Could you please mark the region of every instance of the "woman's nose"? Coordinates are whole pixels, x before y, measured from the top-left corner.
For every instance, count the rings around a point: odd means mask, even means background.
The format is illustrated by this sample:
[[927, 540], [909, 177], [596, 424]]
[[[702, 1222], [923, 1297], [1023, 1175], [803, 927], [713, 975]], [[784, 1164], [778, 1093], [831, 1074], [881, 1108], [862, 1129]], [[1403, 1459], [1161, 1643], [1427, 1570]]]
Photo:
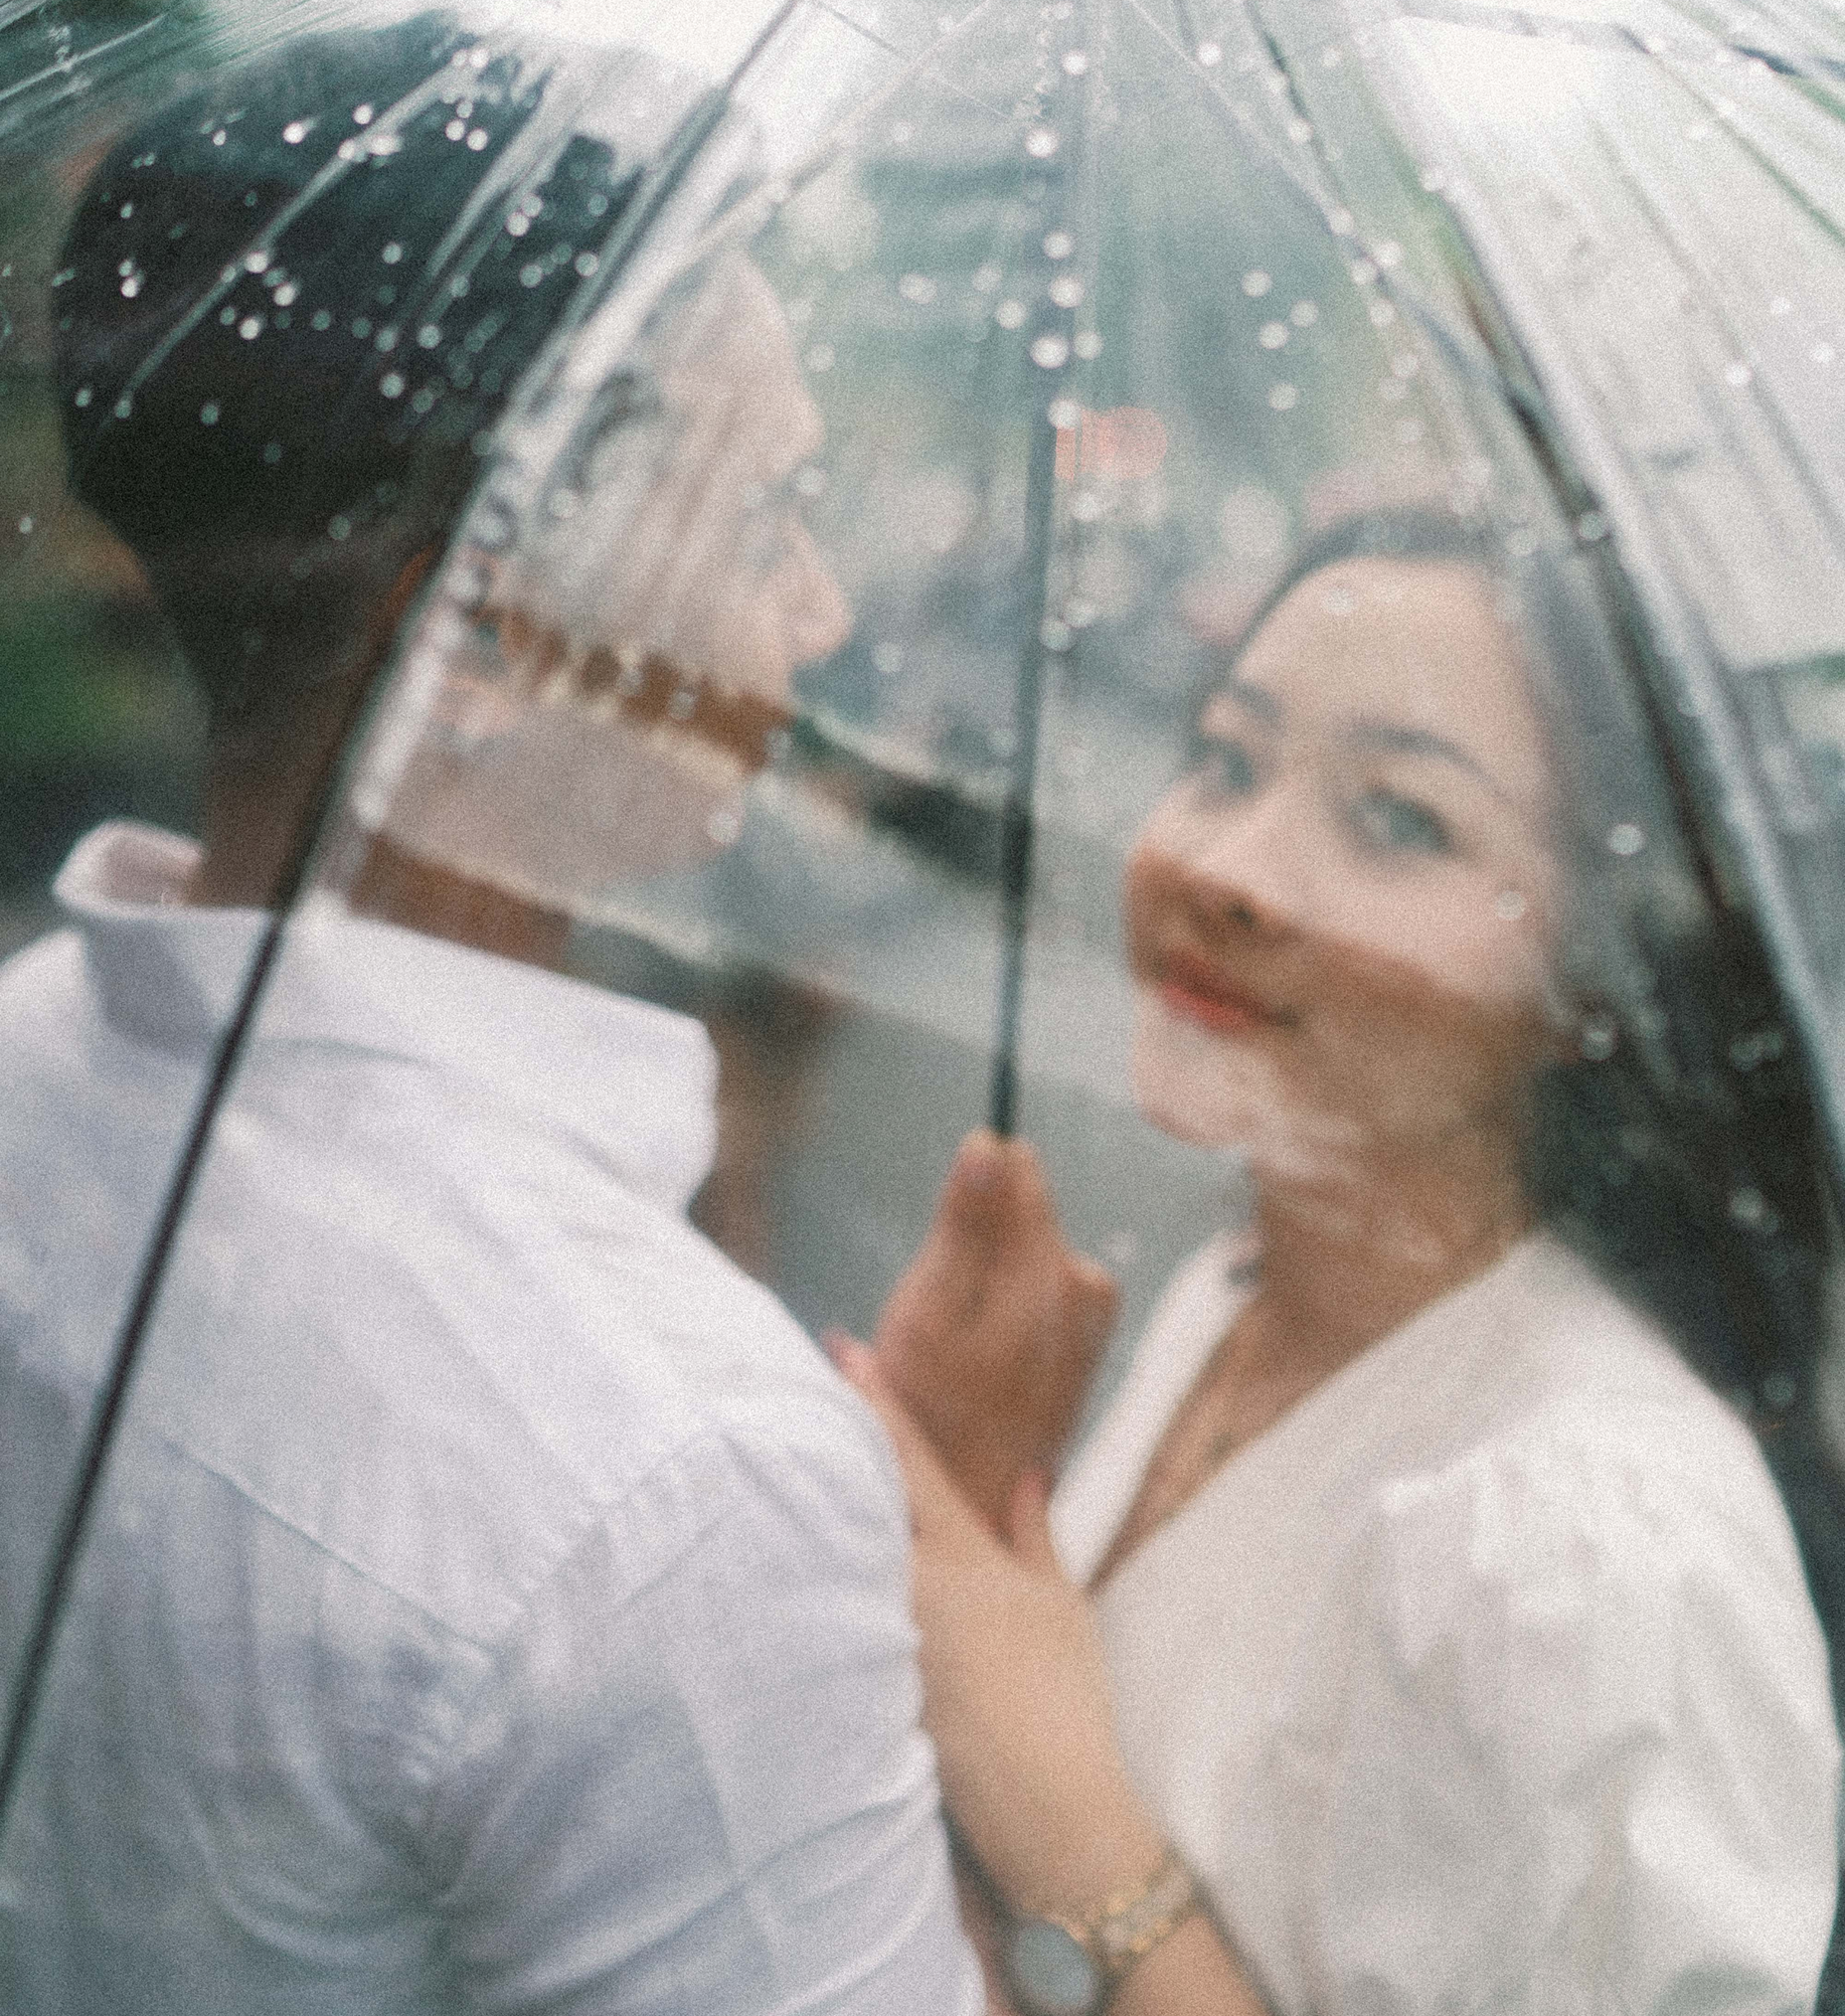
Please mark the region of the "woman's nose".
[[1208, 925], [1271, 935], [1284, 934], [1307, 924], [1312, 892], [1310, 809], [1286, 786], [1271, 784], [1253, 793], [1230, 813], [1200, 819], [1180, 852], [1188, 900]]
[[787, 644], [794, 664], [803, 665], [828, 656], [848, 639], [852, 626], [852, 609], [807, 528], [797, 523], [791, 530], [786, 566]]

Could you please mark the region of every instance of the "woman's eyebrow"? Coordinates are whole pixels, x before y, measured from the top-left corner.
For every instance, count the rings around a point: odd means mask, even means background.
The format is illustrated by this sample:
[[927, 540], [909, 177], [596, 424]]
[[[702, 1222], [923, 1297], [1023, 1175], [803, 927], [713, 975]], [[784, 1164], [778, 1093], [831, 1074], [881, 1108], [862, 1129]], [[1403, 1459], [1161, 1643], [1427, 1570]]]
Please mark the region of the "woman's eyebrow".
[[1385, 720], [1360, 719], [1348, 730], [1348, 740], [1360, 749], [1442, 760], [1466, 771], [1508, 805], [1515, 803], [1511, 795], [1493, 774], [1468, 751], [1435, 732]]

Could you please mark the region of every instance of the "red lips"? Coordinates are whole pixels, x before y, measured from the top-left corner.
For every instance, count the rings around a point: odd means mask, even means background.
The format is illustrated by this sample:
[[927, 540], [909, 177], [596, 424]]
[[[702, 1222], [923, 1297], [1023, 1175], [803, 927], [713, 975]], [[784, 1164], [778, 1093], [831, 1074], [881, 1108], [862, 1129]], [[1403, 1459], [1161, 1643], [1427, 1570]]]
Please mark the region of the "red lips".
[[1219, 1034], [1243, 1035], [1266, 1028], [1289, 1028], [1296, 1018], [1232, 981], [1208, 961], [1181, 950], [1172, 952], [1159, 962], [1157, 985], [1161, 999], [1172, 1012]]

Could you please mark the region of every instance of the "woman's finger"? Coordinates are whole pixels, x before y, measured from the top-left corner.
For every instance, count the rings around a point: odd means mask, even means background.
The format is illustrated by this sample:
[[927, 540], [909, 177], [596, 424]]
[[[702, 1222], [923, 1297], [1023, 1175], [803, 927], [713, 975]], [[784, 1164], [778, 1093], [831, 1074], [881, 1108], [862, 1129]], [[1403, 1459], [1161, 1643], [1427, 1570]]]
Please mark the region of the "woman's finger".
[[877, 1412], [895, 1447], [910, 1498], [912, 1515], [919, 1537], [937, 1543], [989, 1538], [985, 1526], [947, 1472], [910, 1413], [882, 1375], [875, 1351], [843, 1332], [832, 1331], [822, 1340], [843, 1376]]
[[1035, 1571], [1063, 1576], [1062, 1566], [1056, 1554], [1049, 1523], [1049, 1485], [1044, 1471], [1034, 1468], [1024, 1472], [1015, 1485], [1009, 1510], [1008, 1532], [1013, 1552], [1023, 1565]]

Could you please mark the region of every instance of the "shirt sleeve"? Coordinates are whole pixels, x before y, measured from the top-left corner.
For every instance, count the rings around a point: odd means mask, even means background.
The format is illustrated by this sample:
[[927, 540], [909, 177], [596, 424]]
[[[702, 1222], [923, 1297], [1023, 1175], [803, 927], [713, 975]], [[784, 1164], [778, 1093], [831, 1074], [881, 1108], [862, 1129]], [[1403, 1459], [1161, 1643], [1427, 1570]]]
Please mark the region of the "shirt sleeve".
[[[1301, 1923], [1296, 1927], [1315, 2010], [1331, 2012], [1781, 2012], [1810, 2009], [1836, 1901], [1838, 1752], [1823, 1644], [1778, 1503], [1752, 1449], [1683, 1448], [1670, 1476], [1626, 1462], [1616, 1424], [1576, 1437], [1547, 1436], [1476, 1451], [1449, 1471], [1393, 1485], [1354, 1550], [1338, 1595], [1307, 1635], [1306, 1661], [1319, 1672], [1277, 1732], [1297, 1812]], [[1659, 1446], [1656, 1425], [1626, 1446]]]
[[453, 2007], [498, 2012], [823, 2012], [971, 2016], [982, 2004], [977, 1968], [955, 1916], [930, 1747], [921, 1731], [901, 1495], [870, 1436], [703, 1437], [605, 1510], [535, 1598], [516, 1641], [506, 1647], [431, 1799], [426, 1833], [443, 1861]]

